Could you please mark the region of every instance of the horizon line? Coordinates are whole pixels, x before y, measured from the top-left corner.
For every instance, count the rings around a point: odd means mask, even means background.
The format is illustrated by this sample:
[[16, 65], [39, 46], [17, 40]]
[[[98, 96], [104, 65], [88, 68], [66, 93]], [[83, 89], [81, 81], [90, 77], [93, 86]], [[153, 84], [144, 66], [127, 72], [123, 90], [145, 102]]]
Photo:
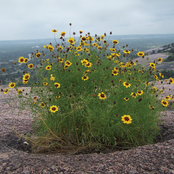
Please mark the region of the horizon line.
[[[127, 35], [129, 34], [123, 35], [108, 35], [104, 36], [106, 37], [110, 36], [108, 37], [112, 36], [110, 37], [117, 36], [133, 36], [137, 35], [135, 36], [140, 35], [169, 35], [173, 34], [174, 36], [174, 33], [169, 33], [167, 34], [133, 34]], [[24, 41], [37, 40], [42, 40], [51, 39], [55, 39], [53, 38], [45, 38], [43, 39], [26, 39], [20, 40], [22, 39], [18, 40], [17, 39], [15, 40], [0, 40], [1, 41]], [[71, 36], [71, 39], [73, 37], [74, 38], [79, 37], [80, 36], [76, 36], [76, 37], [75, 36]], [[68, 39], [70, 37], [65, 37], [65, 39]], [[97, 36], [101, 36], [102, 35], [97, 35]], [[91, 36], [91, 37], [95, 37], [95, 36]]]

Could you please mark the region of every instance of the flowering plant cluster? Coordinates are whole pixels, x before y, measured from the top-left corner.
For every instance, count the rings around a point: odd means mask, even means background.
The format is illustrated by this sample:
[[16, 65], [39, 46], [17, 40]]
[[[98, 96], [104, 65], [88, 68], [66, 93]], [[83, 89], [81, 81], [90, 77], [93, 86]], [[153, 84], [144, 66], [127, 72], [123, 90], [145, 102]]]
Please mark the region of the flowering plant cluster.
[[[42, 146], [45, 149], [51, 149], [58, 152], [77, 149], [82, 149], [89, 147], [101, 148], [109, 145], [114, 147], [118, 146], [127, 147], [133, 147], [152, 143], [155, 136], [159, 134], [157, 122], [161, 111], [165, 111], [169, 104], [168, 100], [173, 99], [173, 96], [167, 96], [161, 101], [157, 101], [157, 89], [148, 83], [147, 73], [142, 66], [130, 61], [126, 63], [118, 61], [129, 56], [131, 51], [124, 49], [122, 58], [120, 59], [121, 55], [120, 50], [116, 50], [115, 46], [119, 43], [116, 39], [112, 41], [113, 47], [108, 49], [112, 52], [110, 55], [105, 53], [109, 45], [105, 39], [106, 34], [99, 36], [95, 35], [95, 40], [89, 33], [84, 36], [80, 35], [80, 44], [78, 47], [76, 41], [72, 36], [67, 40], [70, 45], [66, 47], [66, 43], [58, 44], [54, 48], [51, 43], [43, 47], [51, 54], [52, 64], [49, 59], [45, 59], [46, 55], [44, 51], [31, 54], [33, 59], [35, 57], [40, 60], [40, 67], [34, 66], [32, 63], [28, 64], [28, 59], [23, 57], [19, 57], [19, 63], [25, 63], [28, 67], [36, 72], [37, 82], [30, 81], [30, 75], [27, 71], [23, 76], [23, 84], [27, 85], [31, 84], [31, 91], [25, 95], [23, 91], [17, 87], [15, 82], [10, 82], [9, 87], [16, 89], [18, 97], [25, 100], [20, 100], [22, 108], [29, 107], [34, 119], [33, 126], [35, 133], [29, 138], [27, 135], [25, 138], [32, 143], [33, 152], [39, 151], [38, 148]], [[150, 76], [156, 69], [154, 63], [150, 63]], [[61, 32], [60, 40], [65, 41], [65, 32]], [[144, 59], [144, 54], [141, 50], [136, 54]], [[9, 92], [8, 88], [3, 90], [5, 95]], [[174, 79], [170, 78], [170, 83], [174, 83]], [[162, 58], [158, 58], [158, 62], [162, 62]], [[59, 30], [52, 30], [53, 34]], [[158, 76], [153, 76], [159, 81]], [[160, 72], [159, 76], [164, 77]], [[79, 31], [81, 35], [84, 31]], [[164, 93], [162, 89], [159, 93]], [[101, 46], [101, 40], [104, 46]], [[6, 71], [2, 68], [2, 72]]]

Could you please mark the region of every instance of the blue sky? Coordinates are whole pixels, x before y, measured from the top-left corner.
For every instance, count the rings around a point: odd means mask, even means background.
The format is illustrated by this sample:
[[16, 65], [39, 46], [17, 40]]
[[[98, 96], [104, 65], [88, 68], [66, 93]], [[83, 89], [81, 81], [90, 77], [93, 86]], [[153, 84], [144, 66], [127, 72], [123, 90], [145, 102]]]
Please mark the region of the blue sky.
[[122, 35], [145, 34], [174, 34], [174, 0], [109, 0], [87, 0], [89, 1], [81, 0], [12, 0], [6, 0], [0, 2], [0, 17], [1, 21], [0, 34], [0, 40], [20, 40], [41, 39], [54, 38], [54, 35], [50, 30], [55, 29], [59, 31], [55, 34], [55, 38], [59, 38], [62, 31], [66, 32], [65, 38], [70, 37], [70, 28], [69, 23], [72, 23], [71, 30], [71, 38], [73, 32], [76, 32], [76, 37], [80, 37], [79, 30], [83, 31], [83, 36], [89, 32], [93, 37], [95, 34], [100, 35], [105, 33], [109, 36], [110, 31], [112, 31], [112, 35]]

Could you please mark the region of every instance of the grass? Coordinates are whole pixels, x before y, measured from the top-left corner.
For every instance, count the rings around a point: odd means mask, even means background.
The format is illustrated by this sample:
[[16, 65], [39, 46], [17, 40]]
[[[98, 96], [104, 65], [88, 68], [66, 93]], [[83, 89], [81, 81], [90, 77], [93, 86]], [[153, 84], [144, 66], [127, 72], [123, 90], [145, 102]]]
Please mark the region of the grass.
[[[173, 99], [173, 96], [167, 96], [159, 102], [157, 98], [158, 94], [165, 93], [161, 90], [159, 91], [153, 84], [149, 85], [147, 77], [148, 74], [152, 76], [155, 71], [155, 63], [150, 63], [149, 72], [145, 72], [143, 67], [131, 61], [127, 62], [119, 62], [121, 55], [120, 50], [116, 50], [115, 47], [119, 42], [113, 39], [113, 45], [109, 48], [112, 52], [109, 56], [105, 52], [109, 46], [104, 38], [106, 34], [99, 36], [91, 37], [89, 33], [79, 38], [80, 45], [78, 46], [76, 41], [73, 37], [69, 37], [68, 41], [70, 45], [66, 47], [66, 43], [64, 37], [66, 33], [61, 31], [62, 45], [57, 44], [55, 48], [51, 45], [44, 46], [54, 63], [49, 63], [49, 59], [45, 59], [46, 55], [44, 51], [40, 52], [32, 53], [32, 58], [36, 57], [40, 62], [41, 68], [36, 67], [32, 64], [27, 65], [29, 69], [33, 69], [36, 72], [37, 82], [30, 82], [30, 75], [27, 71], [23, 76], [23, 83], [31, 87], [31, 92], [26, 96], [22, 90], [18, 88], [15, 82], [9, 83], [9, 88], [15, 88], [17, 92], [17, 97], [26, 99], [25, 102], [21, 100], [21, 110], [25, 110], [26, 106], [29, 107], [34, 119], [33, 125], [34, 133], [25, 136], [19, 133], [13, 128], [14, 131], [21, 137], [25, 138], [32, 146], [32, 153], [42, 153], [47, 151], [56, 153], [80, 151], [82, 152], [89, 148], [103, 149], [109, 146], [113, 148], [120, 146], [123, 148], [130, 148], [153, 143], [154, 137], [159, 134], [158, 121], [161, 115], [160, 111], [166, 111], [169, 104], [168, 100]], [[129, 56], [130, 50], [126, 50], [124, 45], [123, 50], [122, 60]], [[20, 56], [18, 62], [27, 64], [28, 59]], [[163, 78], [163, 74], [159, 73], [159, 77], [154, 74], [154, 79], [158, 80]], [[144, 53], [140, 51], [136, 55], [144, 58]], [[0, 91], [6, 94], [9, 92], [8, 88]], [[168, 82], [174, 83], [174, 81], [171, 77]], [[51, 30], [54, 34], [59, 30]], [[162, 62], [162, 58], [158, 58], [158, 62]], [[5, 67], [0, 71], [5, 72]], [[105, 46], [101, 46], [101, 40]], [[81, 35], [84, 31], [79, 31]], [[153, 129], [153, 133], [149, 134]]]

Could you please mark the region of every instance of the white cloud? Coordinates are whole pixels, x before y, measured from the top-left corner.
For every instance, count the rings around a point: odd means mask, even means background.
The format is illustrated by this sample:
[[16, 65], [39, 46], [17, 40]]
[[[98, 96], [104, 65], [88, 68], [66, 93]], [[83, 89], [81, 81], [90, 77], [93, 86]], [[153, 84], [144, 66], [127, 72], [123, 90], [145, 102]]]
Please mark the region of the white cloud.
[[79, 30], [85, 31], [83, 35], [90, 32], [93, 37], [95, 34], [100, 35], [106, 33], [108, 36], [111, 30], [114, 35], [147, 34], [169, 34], [174, 33], [174, 23], [172, 22], [174, 17], [174, 1], [170, 0], [122, 0], [87, 0], [89, 1], [81, 0], [48, 0], [7, 0], [1, 2], [0, 11], [1, 24], [0, 31], [0, 40], [20, 40], [37, 39], [54, 38], [54, 33], [51, 32], [52, 29], [57, 29], [58, 33], [55, 34], [56, 38], [60, 38], [60, 32], [65, 31], [66, 33], [66, 37], [70, 36], [69, 32], [70, 28], [69, 23], [72, 23], [71, 30], [71, 38], [73, 32], [76, 32], [77, 36], [79, 36]]

